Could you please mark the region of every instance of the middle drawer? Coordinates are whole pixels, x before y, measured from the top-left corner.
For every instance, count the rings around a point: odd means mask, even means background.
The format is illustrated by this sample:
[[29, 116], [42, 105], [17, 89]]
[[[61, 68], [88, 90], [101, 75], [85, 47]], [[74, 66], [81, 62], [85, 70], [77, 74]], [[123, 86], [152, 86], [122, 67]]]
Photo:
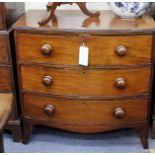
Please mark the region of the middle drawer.
[[21, 86], [22, 90], [32, 92], [60, 95], [81, 96], [126, 96], [143, 94], [147, 94], [149, 91], [150, 71], [149, 67], [134, 68], [126, 69], [111, 69], [107, 70], [101, 69], [91, 69], [71, 68], [58, 68], [32, 65], [20, 65], [21, 82], [22, 80]]

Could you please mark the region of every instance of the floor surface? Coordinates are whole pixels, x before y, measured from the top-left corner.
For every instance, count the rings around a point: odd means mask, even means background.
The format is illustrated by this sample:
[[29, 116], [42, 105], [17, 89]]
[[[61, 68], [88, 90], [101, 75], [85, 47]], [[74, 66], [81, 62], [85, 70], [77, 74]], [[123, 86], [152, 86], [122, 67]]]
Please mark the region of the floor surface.
[[[19, 152], [26, 153], [86, 153], [84, 152], [93, 153], [118, 153], [122, 152], [124, 153], [149, 152], [149, 149], [143, 149], [141, 145], [140, 140], [135, 130], [128, 129], [98, 134], [77, 134], [54, 129], [50, 128], [45, 128], [38, 127], [34, 128], [33, 133], [29, 142], [27, 145], [25, 145], [21, 143], [17, 143], [13, 142], [11, 138], [11, 134], [7, 133], [4, 134], [5, 150], [5, 152], [10, 153], [15, 153]], [[149, 148], [151, 149], [155, 149], [155, 140], [152, 140], [149, 135]]]

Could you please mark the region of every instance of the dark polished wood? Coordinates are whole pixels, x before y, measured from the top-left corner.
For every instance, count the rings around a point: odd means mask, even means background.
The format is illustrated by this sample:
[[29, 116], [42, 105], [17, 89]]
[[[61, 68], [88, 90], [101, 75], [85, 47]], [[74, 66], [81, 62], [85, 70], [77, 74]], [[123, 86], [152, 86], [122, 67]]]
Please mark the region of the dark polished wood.
[[[134, 35], [122, 36], [90, 36], [60, 35], [62, 36], [56, 35], [33, 34], [29, 33], [19, 33], [21, 34], [16, 36], [19, 43], [17, 46], [19, 52], [17, 53], [20, 61], [32, 62], [65, 65], [63, 64], [78, 65], [78, 57], [79, 53], [78, 52], [81, 45], [85, 44], [85, 46], [89, 47], [89, 65], [119, 65], [124, 64], [122, 65], [150, 63], [151, 59], [152, 35], [140, 35], [132, 36]], [[116, 48], [120, 47], [120, 45], [126, 46], [126, 55], [120, 57], [120, 54], [116, 53]], [[143, 56], [141, 53], [143, 50]]]
[[152, 111], [152, 138], [155, 139], [155, 123], [154, 110], [150, 110]]
[[9, 51], [8, 53], [9, 44], [8, 40], [9, 40], [8, 36], [4, 35], [0, 35], [0, 50], [1, 48], [0, 52], [1, 56], [0, 57], [0, 64], [8, 64], [10, 62], [9, 57]]
[[4, 143], [3, 136], [4, 135], [0, 134], [0, 153], [4, 153]]
[[[1, 54], [0, 59], [0, 72], [1, 76], [0, 81], [0, 93], [8, 93], [12, 92], [14, 96], [13, 101], [13, 110], [9, 121], [5, 128], [5, 129], [10, 130], [13, 136], [13, 140], [16, 141], [21, 141], [21, 128], [19, 120], [19, 115], [17, 107], [16, 97], [15, 81], [13, 74], [13, 69], [12, 56], [12, 52], [14, 52], [13, 43], [11, 40], [13, 36], [12, 35], [11, 30], [7, 31], [0, 31], [0, 38], [2, 38], [2, 42], [0, 42], [2, 48], [0, 50]], [[18, 123], [18, 124], [16, 123], [17, 121]]]
[[12, 82], [13, 82], [11, 78], [13, 78], [9, 75], [11, 75], [11, 71], [10, 66], [0, 66], [0, 71], [1, 75], [0, 82], [0, 91], [3, 92], [9, 92], [10, 91], [11, 92], [13, 88]]
[[146, 124], [141, 125], [143, 126], [139, 126], [138, 130], [137, 130], [140, 137], [140, 139], [144, 149], [148, 149], [149, 148], [147, 139], [148, 137], [148, 125]]
[[[47, 66], [25, 65], [20, 65], [20, 76], [22, 80], [21, 87], [23, 91], [35, 92], [39, 93], [50, 94], [70, 96], [93, 96], [91, 97], [100, 96], [129, 96], [141, 94], [149, 94], [149, 88], [150, 76], [151, 72], [150, 67], [145, 67], [125, 69], [110, 69], [112, 70], [104, 69], [82, 69], [74, 67], [66, 68], [63, 69], [54, 67]], [[123, 80], [116, 81], [120, 79]]]
[[[133, 99], [111, 100], [107, 101], [101, 100], [100, 101], [94, 100], [79, 100], [51, 97], [47, 97], [36, 95], [23, 94], [24, 108], [24, 116], [27, 117], [31, 118], [35, 120], [45, 121], [45, 123], [47, 119], [50, 125], [51, 123], [51, 126], [56, 126], [63, 129], [63, 125], [61, 124], [68, 124], [68, 128], [68, 130], [72, 130], [72, 128], [69, 124], [79, 124], [83, 125], [88, 124], [104, 124], [116, 122], [121, 122], [119, 123], [128, 122], [139, 122], [144, 120], [147, 116], [147, 109], [148, 105], [147, 103], [147, 99]], [[120, 115], [117, 110], [123, 109], [125, 114], [122, 118], [117, 115]], [[90, 130], [86, 131], [84, 128], [85, 132], [96, 132], [96, 130]], [[141, 113], [137, 112], [141, 110]], [[113, 114], [116, 112], [118, 114]], [[102, 129], [99, 131], [102, 132]], [[82, 129], [81, 131], [78, 132], [82, 132]]]
[[[5, 128], [5, 130], [7, 130], [11, 131], [13, 141], [16, 142], [22, 142], [22, 138], [21, 123], [21, 119], [16, 119], [20, 117], [18, 116], [14, 117], [16, 118], [12, 117], [10, 117], [10, 119], [7, 124]], [[16, 108], [18, 107], [13, 107]]]
[[[154, 140], [155, 138], [155, 94], [154, 96], [155, 90], [155, 83], [153, 79], [151, 86], [152, 92], [151, 100], [150, 111], [151, 124], [152, 122], [151, 126], [152, 124], [152, 134], [151, 136]], [[154, 73], [155, 67], [155, 60], [154, 62], [155, 58], [155, 46], [153, 46], [152, 52], [153, 50], [152, 54], [153, 64], [152, 78], [155, 79], [155, 71]], [[155, 45], [155, 36], [154, 34], [153, 41], [153, 45]]]
[[[39, 32], [41, 32], [41, 34], [61, 34], [64, 36], [64, 34], [69, 35], [80, 35], [78, 34], [83, 35], [81, 34], [88, 35], [98, 35], [100, 36], [104, 34], [105, 35], [112, 35], [129, 34], [127, 35], [136, 34], [151, 34], [154, 30], [154, 22], [153, 18], [146, 14], [140, 18], [139, 18], [132, 20], [122, 20], [111, 11], [101, 11], [100, 14], [99, 23], [97, 24], [93, 24], [96, 23], [96, 18], [92, 18], [91, 23], [86, 16], [85, 18], [82, 13], [78, 11], [57, 11], [56, 18], [58, 19], [43, 26], [39, 26], [38, 22], [44, 15], [46, 11], [42, 10], [30, 10], [23, 16], [18, 20], [14, 26], [14, 28], [21, 30], [20, 32], [35, 32], [40, 34]], [[83, 24], [88, 26], [86, 27], [83, 27]], [[88, 25], [87, 24], [86, 22], [88, 22]]]
[[19, 117], [19, 110], [17, 104], [16, 94], [15, 81], [13, 73], [15, 73], [13, 67], [14, 69], [13, 65], [15, 64], [15, 58], [13, 62], [12, 59], [13, 54], [14, 56], [14, 43], [12, 31], [11, 27], [14, 22], [25, 12], [25, 8], [24, 3], [6, 2], [0, 2], [0, 76], [0, 91], [1, 93], [5, 93], [12, 92], [14, 97], [13, 98], [13, 109], [8, 123], [5, 128], [5, 129], [10, 130], [13, 136], [13, 140], [16, 141], [21, 141], [21, 129]]
[[[31, 10], [19, 19], [14, 26], [15, 33], [16, 51], [17, 64], [20, 92], [20, 100], [22, 109], [23, 131], [23, 143], [27, 144], [34, 125], [40, 124], [81, 133], [96, 133], [125, 128], [132, 128], [137, 130], [144, 148], [148, 148], [147, 139], [148, 130], [147, 128], [149, 116], [149, 106], [150, 101], [153, 64], [154, 59], [153, 54], [153, 33], [155, 29], [155, 24], [152, 18], [147, 15], [131, 20], [123, 20], [114, 15], [111, 11], [103, 11], [98, 19], [94, 18], [90, 19], [84, 17], [80, 11], [58, 11], [52, 21], [42, 27], [38, 23], [39, 19], [44, 15], [45, 11], [35, 11]], [[79, 46], [86, 45], [89, 49], [89, 61], [88, 66], [82, 66], [78, 64], [79, 54]]]

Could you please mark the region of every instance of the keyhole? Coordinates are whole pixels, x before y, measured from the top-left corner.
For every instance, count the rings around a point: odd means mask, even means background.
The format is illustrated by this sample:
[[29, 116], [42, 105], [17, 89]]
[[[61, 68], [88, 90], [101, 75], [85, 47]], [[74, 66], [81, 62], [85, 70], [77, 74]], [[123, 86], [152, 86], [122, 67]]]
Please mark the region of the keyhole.
[[85, 74], [85, 71], [81, 72], [84, 74]]

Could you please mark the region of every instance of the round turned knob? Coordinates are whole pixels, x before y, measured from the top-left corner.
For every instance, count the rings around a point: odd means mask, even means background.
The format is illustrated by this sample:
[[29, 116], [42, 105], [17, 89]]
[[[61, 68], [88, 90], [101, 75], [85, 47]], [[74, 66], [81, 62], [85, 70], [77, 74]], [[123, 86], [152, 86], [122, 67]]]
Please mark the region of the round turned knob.
[[124, 117], [125, 113], [125, 112], [121, 107], [117, 107], [119, 108], [114, 109], [114, 116], [118, 118], [120, 118]]
[[54, 106], [52, 105], [46, 105], [44, 109], [45, 114], [49, 116], [52, 116], [54, 112]]
[[51, 45], [47, 44], [45, 44], [41, 46], [41, 53], [44, 55], [49, 56], [52, 50], [52, 49]]
[[127, 48], [125, 46], [121, 45], [117, 47], [116, 47], [115, 51], [118, 56], [122, 57], [126, 55], [127, 53]]
[[49, 86], [52, 85], [53, 79], [51, 76], [45, 76], [42, 81], [42, 82], [45, 86]]
[[125, 79], [121, 78], [117, 78], [115, 81], [115, 84], [116, 88], [121, 89], [125, 88], [126, 87], [126, 83]]

